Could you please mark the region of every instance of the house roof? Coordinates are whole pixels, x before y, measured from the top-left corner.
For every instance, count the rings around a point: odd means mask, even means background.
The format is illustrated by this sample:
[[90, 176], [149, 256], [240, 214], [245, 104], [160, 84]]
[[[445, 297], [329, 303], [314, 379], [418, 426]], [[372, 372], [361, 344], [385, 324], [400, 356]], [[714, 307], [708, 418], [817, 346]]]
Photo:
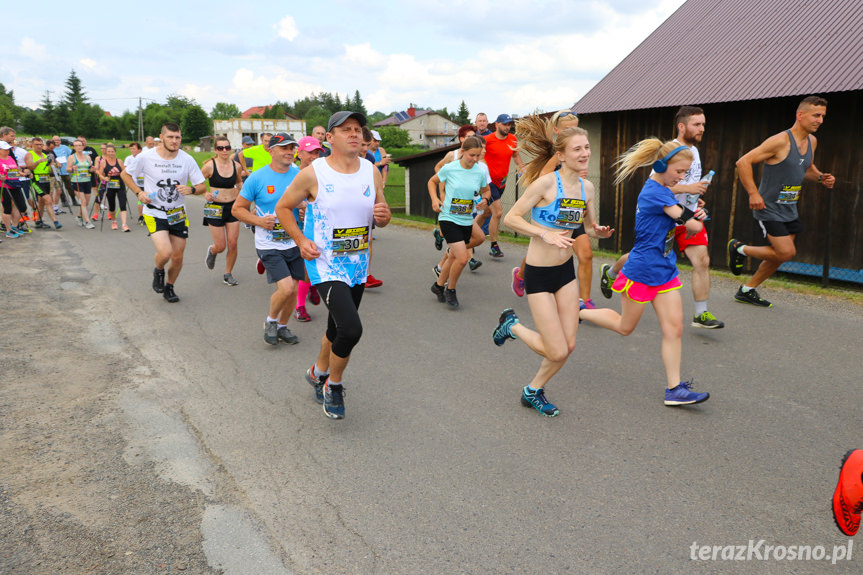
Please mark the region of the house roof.
[[[262, 116], [271, 106], [253, 106], [242, 113], [241, 116], [242, 119], [247, 119], [256, 114]], [[301, 119], [291, 114], [286, 112], [285, 115], [286, 119], [298, 120]]]
[[394, 126], [398, 126], [409, 121], [422, 116], [431, 114], [440, 115], [432, 110], [416, 110], [415, 115], [411, 117], [405, 112], [399, 112], [374, 124], [374, 127]]
[[860, 0], [688, 0], [572, 107], [579, 114], [771, 98], [863, 89], [863, 44], [860, 40], [863, 4]]
[[249, 118], [255, 114], [262, 115], [267, 111], [267, 106], [253, 106], [245, 111], [241, 114], [241, 118], [245, 119]]

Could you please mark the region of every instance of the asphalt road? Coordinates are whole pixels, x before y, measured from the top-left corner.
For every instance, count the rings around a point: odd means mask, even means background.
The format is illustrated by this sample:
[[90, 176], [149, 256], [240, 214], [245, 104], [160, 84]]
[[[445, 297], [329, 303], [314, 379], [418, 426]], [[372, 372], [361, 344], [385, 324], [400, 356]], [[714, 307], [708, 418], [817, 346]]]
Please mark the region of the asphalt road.
[[[532, 326], [528, 306], [509, 291], [510, 270], [523, 257], [525, 246], [503, 244], [506, 257], [498, 262], [485, 255], [478, 273], [465, 272], [459, 290], [462, 310], [447, 310], [429, 291], [437, 258], [429, 231], [393, 225], [376, 231], [372, 271], [385, 285], [366, 292], [360, 311], [365, 331], [346, 373], [346, 420], [327, 420], [302, 375], [315, 358], [325, 325], [324, 307], [309, 307], [313, 322], [289, 326], [301, 339], [298, 345], [267, 346], [261, 334], [271, 289], [257, 272], [251, 234], [242, 230], [235, 288], [221, 284], [222, 255], [211, 272], [203, 264], [210, 231], [200, 225], [202, 204], [194, 197], [185, 266], [176, 287], [181, 303], [169, 304], [150, 289], [153, 246], [140, 226], [127, 233], [76, 228], [65, 215], [66, 228], [28, 239], [45, 250], [71, 247], [94, 277], [93, 295], [104, 300], [104, 318], [154, 366], [133, 382], [125, 382], [116, 407], [125, 413], [130, 441], [162, 463], [164, 477], [205, 493], [212, 503], [202, 524], [208, 556], [228, 573], [470, 573], [861, 573], [863, 549], [853, 549], [851, 560], [792, 561], [771, 551], [764, 560], [765, 546], [825, 546], [827, 555], [848, 543], [834, 525], [829, 507], [841, 455], [850, 448], [862, 446], [860, 361], [863, 309], [850, 303], [766, 288], [761, 294], [774, 302], [773, 309], [758, 309], [731, 301], [737, 283], [715, 277], [710, 308], [727, 326], [714, 332], [685, 327], [683, 373], [712, 395], [707, 403], [686, 409], [663, 406], [664, 373], [659, 355], [660, 334], [654, 313], [647, 312], [633, 335], [625, 338], [586, 324], [579, 329], [577, 350], [547, 389], [562, 414], [551, 420], [519, 405], [520, 388], [533, 376], [540, 359], [517, 340], [497, 349], [490, 339], [500, 310], [511, 306]], [[692, 559], [702, 546], [750, 545], [756, 544], [747, 561]], [[683, 275], [684, 312], [691, 317], [692, 300], [688, 274]], [[595, 282], [594, 301], [606, 306]]]

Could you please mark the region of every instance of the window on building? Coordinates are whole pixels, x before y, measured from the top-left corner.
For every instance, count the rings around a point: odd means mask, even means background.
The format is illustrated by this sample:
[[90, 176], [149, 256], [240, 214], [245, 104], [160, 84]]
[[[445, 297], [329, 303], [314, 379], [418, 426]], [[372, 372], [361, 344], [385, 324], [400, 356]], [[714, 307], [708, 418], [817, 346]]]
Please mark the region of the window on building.
[[422, 118], [420, 121], [420, 122], [421, 127], [424, 123], [424, 121]]
[[422, 140], [424, 139], [424, 134], [420, 133], [419, 135], [419, 139]]

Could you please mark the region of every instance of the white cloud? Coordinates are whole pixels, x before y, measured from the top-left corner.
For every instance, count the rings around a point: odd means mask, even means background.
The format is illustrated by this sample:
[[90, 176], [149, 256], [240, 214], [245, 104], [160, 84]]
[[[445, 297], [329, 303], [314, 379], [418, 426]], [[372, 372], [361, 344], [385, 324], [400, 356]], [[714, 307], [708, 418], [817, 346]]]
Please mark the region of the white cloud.
[[344, 58], [348, 63], [357, 65], [368, 68], [376, 68], [381, 66], [386, 62], [386, 57], [372, 48], [370, 43], [365, 43], [352, 46], [346, 44]]
[[19, 51], [22, 57], [37, 61], [45, 61], [49, 59], [49, 57], [46, 46], [38, 43], [34, 40], [28, 37], [24, 37], [21, 41]]
[[97, 68], [97, 63], [93, 60], [89, 58], [83, 58], [78, 61], [88, 70], [93, 70]]
[[293, 17], [289, 15], [287, 15], [274, 26], [279, 36], [292, 42], [298, 36], [299, 32]]
[[283, 71], [272, 76], [256, 75], [254, 71], [246, 68], [240, 68], [235, 72], [230, 90], [232, 94], [242, 98], [246, 101], [255, 103], [250, 105], [259, 105], [272, 104], [277, 100], [291, 102], [321, 91], [331, 90], [320, 85], [299, 81], [290, 77]]

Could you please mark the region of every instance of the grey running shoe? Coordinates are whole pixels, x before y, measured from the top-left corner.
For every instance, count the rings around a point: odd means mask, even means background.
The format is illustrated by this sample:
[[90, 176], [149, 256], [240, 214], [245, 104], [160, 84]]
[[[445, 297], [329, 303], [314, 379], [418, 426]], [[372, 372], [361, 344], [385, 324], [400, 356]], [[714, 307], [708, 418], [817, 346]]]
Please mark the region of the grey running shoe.
[[271, 345], [277, 345], [279, 340], [278, 333], [278, 325], [276, 321], [266, 321], [264, 328], [264, 336], [265, 342]]
[[324, 395], [323, 390], [328, 374], [325, 374], [319, 377], [314, 377], [314, 370], [315, 366], [314, 365], [306, 371], [306, 379], [309, 384], [312, 385], [315, 391], [315, 401], [320, 404], [323, 404], [324, 400]]
[[701, 314], [694, 317], [691, 324], [692, 327], [699, 327], [709, 329], [718, 329], [724, 327], [724, 322], [718, 320], [710, 311], [706, 311]]
[[232, 274], [228, 273], [223, 275], [223, 283], [224, 283], [229, 286], [234, 286], [238, 285], [238, 282], [233, 278]]
[[746, 292], [742, 291], [742, 285], [738, 290], [734, 297], [735, 301], [746, 303], [761, 307], [772, 307], [772, 303], [760, 297], [756, 290], [752, 289]]
[[88, 222], [83, 226], [87, 229], [95, 229], [95, 225], [91, 222]]
[[291, 332], [286, 326], [277, 329], [278, 339], [286, 343], [291, 344], [295, 344], [299, 342], [298, 337]]
[[205, 261], [207, 268], [211, 270], [214, 269], [216, 258], [216, 254], [212, 253], [210, 246], [208, 246]]

